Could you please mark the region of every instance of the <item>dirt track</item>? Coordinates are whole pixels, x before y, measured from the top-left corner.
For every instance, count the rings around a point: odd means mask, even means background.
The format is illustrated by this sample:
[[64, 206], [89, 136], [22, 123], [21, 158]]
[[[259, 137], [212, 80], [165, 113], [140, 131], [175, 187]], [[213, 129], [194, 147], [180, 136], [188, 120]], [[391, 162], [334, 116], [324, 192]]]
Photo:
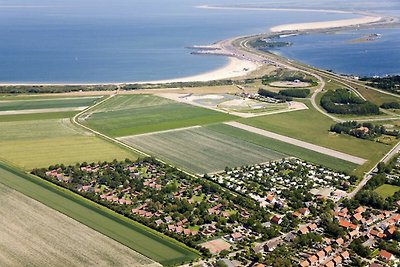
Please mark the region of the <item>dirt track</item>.
[[236, 122], [226, 122], [225, 124], [241, 129], [261, 135], [281, 141], [297, 146], [301, 147], [323, 154], [337, 158], [354, 163], [360, 165], [364, 164], [367, 160], [354, 156], [350, 155], [337, 151], [327, 148], [319, 146], [299, 140], [278, 134], [264, 130], [254, 127], [246, 125]]

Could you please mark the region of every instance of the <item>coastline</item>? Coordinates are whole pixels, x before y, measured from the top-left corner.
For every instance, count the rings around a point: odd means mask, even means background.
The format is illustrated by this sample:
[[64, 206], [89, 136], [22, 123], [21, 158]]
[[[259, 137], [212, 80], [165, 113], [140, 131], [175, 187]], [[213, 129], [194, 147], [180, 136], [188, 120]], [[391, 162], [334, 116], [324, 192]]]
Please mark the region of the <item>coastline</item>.
[[276, 33], [288, 31], [296, 31], [315, 30], [319, 30], [337, 28], [349, 27], [353, 26], [357, 27], [359, 25], [368, 24], [377, 22], [382, 21], [383, 18], [378, 16], [365, 16], [365, 17], [350, 19], [339, 20], [331, 21], [315, 22], [303, 23], [287, 24], [275, 26], [269, 29], [272, 33]]
[[[245, 56], [242, 52], [234, 48], [232, 42], [241, 37], [236, 37], [217, 42], [212, 45], [206, 46], [198, 46], [205, 48], [212, 48], [213, 52], [203, 54], [220, 55], [228, 57], [228, 62], [222, 67], [199, 74], [188, 76], [161, 80], [143, 81], [113, 82], [81, 82], [70, 83], [12, 82], [0, 82], [0, 86], [95, 86], [113, 85], [120, 86], [128, 84], [163, 84], [183, 82], [204, 82], [243, 77], [259, 69], [266, 62], [261, 62]], [[309, 12], [347, 13], [352, 14], [362, 15], [362, 17], [358, 18], [328, 21], [288, 24], [278, 25], [270, 28], [269, 31], [262, 34], [287, 34], [288, 32], [298, 34], [309, 31], [323, 31], [347, 29], [380, 25], [387, 25], [394, 24], [399, 22], [399, 17], [381, 16], [365, 12], [335, 10], [307, 9], [274, 8], [252, 7], [224, 7], [204, 5], [196, 8], [217, 9], [274, 10], [278, 11]]]

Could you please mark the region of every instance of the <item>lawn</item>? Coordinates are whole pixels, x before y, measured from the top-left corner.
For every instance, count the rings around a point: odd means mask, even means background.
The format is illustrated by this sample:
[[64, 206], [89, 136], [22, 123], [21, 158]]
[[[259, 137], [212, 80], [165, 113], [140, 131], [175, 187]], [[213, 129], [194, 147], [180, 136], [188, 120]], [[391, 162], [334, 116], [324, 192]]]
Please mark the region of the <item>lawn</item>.
[[69, 191], [58, 187], [37, 177], [25, 174], [4, 164], [0, 164], [0, 182], [62, 213], [74, 219], [138, 252], [164, 265], [174, 265], [185, 261], [189, 261], [196, 258], [197, 254], [182, 244], [138, 223]]
[[25, 169], [30, 169], [38, 167], [48, 167], [49, 165], [58, 163], [71, 164], [84, 161], [100, 161], [130, 158], [134, 160], [138, 157], [134, 152], [124, 149], [86, 132], [72, 124], [69, 119], [48, 119], [44, 120], [36, 120], [5, 122], [0, 123], [0, 158], [4, 161], [10, 162]]
[[280, 141], [250, 132], [234, 127], [228, 125], [222, 124], [212, 125], [206, 127], [213, 131], [222, 133], [226, 135], [250, 142], [287, 155], [303, 159], [310, 162], [328, 167], [332, 169], [341, 171], [352, 172], [357, 166], [357, 165], [347, 161], [332, 157], [319, 153], [300, 147], [296, 146]]
[[263, 116], [246, 119], [240, 119], [239, 122], [263, 129], [294, 138], [339, 151], [345, 153], [363, 158], [368, 160], [355, 174], [360, 175], [371, 168], [390, 150], [391, 146], [382, 144], [345, 135], [330, 134], [329, 130], [334, 121], [315, 110], [307, 100], [306, 103], [309, 109], [300, 111]]
[[62, 98], [40, 99], [18, 100], [13, 101], [9, 100], [5, 101], [0, 101], [0, 111], [18, 110], [37, 109], [49, 109], [58, 108], [56, 109], [63, 108], [78, 107], [91, 106], [102, 97], [78, 97]]
[[282, 158], [286, 155], [256, 144], [202, 127], [198, 128], [146, 135], [142, 136], [131, 136], [120, 138], [123, 142], [127, 143], [162, 159], [169, 163], [198, 174], [210, 173], [224, 170], [227, 167], [235, 167], [252, 164], [265, 162]]
[[400, 187], [398, 186], [386, 184], [384, 184], [373, 190], [380, 195], [385, 198], [393, 196], [396, 192], [400, 191]]
[[213, 123], [235, 119], [236, 117], [228, 114], [177, 102], [156, 96], [150, 95], [119, 95], [109, 100], [90, 111], [90, 116], [84, 121], [84, 125], [110, 136], [116, 137], [146, 133], [198, 125]]
[[[106, 236], [57, 211], [2, 184], [0, 178], [0, 215], [1, 219], [0, 234], [1, 238], [0, 247], [0, 266], [59, 266], [63, 264], [70, 266], [132, 266], [155, 267], [161, 265]], [[13, 176], [6, 173], [5, 175]]]

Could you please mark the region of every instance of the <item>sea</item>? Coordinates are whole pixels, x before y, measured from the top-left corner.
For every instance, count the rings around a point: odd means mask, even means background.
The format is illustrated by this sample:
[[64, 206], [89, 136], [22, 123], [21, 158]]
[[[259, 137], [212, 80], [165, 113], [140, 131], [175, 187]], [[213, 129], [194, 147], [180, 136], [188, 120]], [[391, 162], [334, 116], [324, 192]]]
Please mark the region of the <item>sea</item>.
[[[242, 6], [305, 9], [331, 9], [371, 11], [400, 16], [400, 1], [394, 0], [373, 1], [315, 0], [302, 1], [296, 0], [259, 0], [255, 2], [228, 0], [51, 0], [0, 0], [0, 83], [96, 83], [149, 81], [176, 78], [200, 74], [220, 67], [227, 63], [227, 59], [220, 56], [200, 56], [191, 54], [190, 46], [210, 44], [226, 38], [267, 32], [270, 27], [282, 24], [321, 21], [354, 18], [358, 15], [320, 11], [316, 12], [285, 10], [287, 11], [271, 11], [259, 9], [205, 9], [198, 6], [210, 5], [244, 7]], [[306, 35], [287, 38], [294, 45], [274, 50], [273, 52], [321, 68], [358, 76], [400, 74], [400, 29], [371, 29], [369, 30]], [[380, 38], [367, 42], [355, 42], [355, 40], [369, 34], [379, 34]]]

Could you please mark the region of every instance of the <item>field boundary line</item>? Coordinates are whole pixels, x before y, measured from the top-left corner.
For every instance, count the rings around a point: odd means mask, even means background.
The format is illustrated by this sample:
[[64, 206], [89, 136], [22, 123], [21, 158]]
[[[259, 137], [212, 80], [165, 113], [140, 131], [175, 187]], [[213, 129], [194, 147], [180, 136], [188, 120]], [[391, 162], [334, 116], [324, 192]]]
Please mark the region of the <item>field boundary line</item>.
[[288, 143], [297, 146], [301, 147], [323, 154], [337, 158], [354, 163], [360, 165], [364, 164], [368, 160], [358, 157], [354, 156], [334, 150], [302, 141], [297, 139], [278, 134], [241, 123], [231, 121], [233, 122], [225, 122], [224, 124], [237, 128], [258, 134], [264, 136]]
[[137, 137], [153, 135], [158, 134], [168, 133], [181, 131], [195, 129], [203, 127], [199, 125], [195, 125], [195, 126], [184, 127], [180, 128], [172, 129], [165, 130], [152, 132], [146, 133], [141, 134], [124, 136], [120, 137], [116, 137], [115, 139], [119, 140], [123, 140], [127, 138]]

